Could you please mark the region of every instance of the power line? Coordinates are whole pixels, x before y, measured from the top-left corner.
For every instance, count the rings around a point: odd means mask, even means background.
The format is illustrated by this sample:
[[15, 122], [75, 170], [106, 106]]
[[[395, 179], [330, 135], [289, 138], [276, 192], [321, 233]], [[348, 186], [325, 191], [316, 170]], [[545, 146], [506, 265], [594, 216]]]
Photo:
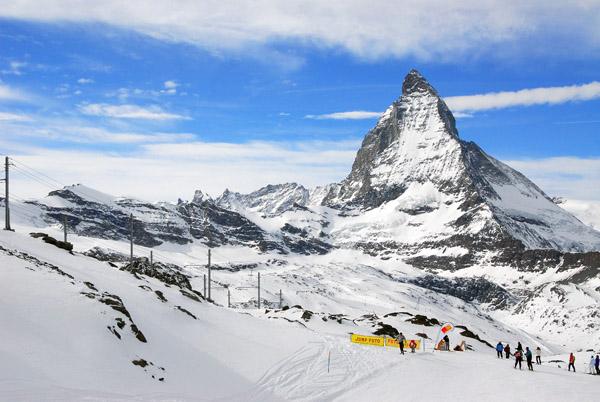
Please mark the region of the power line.
[[17, 167], [16, 165], [13, 165], [14, 169], [15, 170], [25, 176], [53, 190], [57, 190], [57, 187], [45, 180], [37, 177], [30, 173]]
[[[50, 188], [55, 191], [69, 186], [49, 176], [30, 167], [19, 161], [17, 161], [13, 158], [10, 158], [11, 161], [19, 163], [16, 165], [12, 165], [19, 171], [23, 174], [32, 179]], [[78, 193], [101, 203], [106, 202], [90, 194], [83, 191], [79, 188], [72, 188], [71, 191], [77, 194]], [[36, 173], [35, 174], [31, 173], [19, 168], [18, 165], [21, 165], [26, 168]], [[58, 186], [54, 184], [50, 183], [50, 181], [58, 184]], [[38, 177], [42, 175], [42, 178]]]
[[66, 185], [57, 180], [54, 179], [41, 172], [40, 172], [35, 169], [28, 166], [22, 162], [20, 161], [15, 160], [14, 158], [10, 158], [11, 161], [16, 162], [18, 165], [13, 165], [14, 166], [18, 168], [18, 166], [19, 165], [36, 173], [37, 174], [46, 178], [58, 184], [59, 186], [66, 187]]

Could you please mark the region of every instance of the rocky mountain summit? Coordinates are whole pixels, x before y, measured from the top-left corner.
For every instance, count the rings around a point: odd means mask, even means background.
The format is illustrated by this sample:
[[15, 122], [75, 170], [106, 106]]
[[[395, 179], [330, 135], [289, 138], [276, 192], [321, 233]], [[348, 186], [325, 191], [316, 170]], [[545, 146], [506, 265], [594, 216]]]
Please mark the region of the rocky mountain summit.
[[[260, 267], [282, 267], [310, 257], [312, 266], [322, 264], [323, 269], [338, 269], [327, 261], [348, 254], [347, 266], [359, 271], [365, 268], [350, 257], [358, 252], [383, 264], [396, 264], [414, 272], [414, 277], [396, 277], [388, 272], [380, 274], [391, 282], [457, 298], [519, 325], [529, 325], [534, 332], [550, 331], [558, 340], [564, 335], [570, 316], [583, 321], [585, 325], [576, 329], [592, 335], [600, 325], [600, 316], [592, 314], [600, 299], [600, 232], [580, 222], [523, 175], [489, 155], [474, 143], [461, 140], [452, 113], [435, 89], [417, 71], [413, 70], [405, 77], [400, 98], [392, 103], [364, 139], [348, 176], [340, 182], [312, 189], [293, 183], [269, 185], [246, 195], [227, 190], [215, 200], [198, 190], [190, 201], [149, 203], [129, 198], [112, 197], [81, 185], [67, 187], [50, 193], [45, 199], [27, 202], [27, 209], [40, 211], [27, 223], [39, 227], [66, 222], [70, 232], [80, 236], [111, 240], [129, 240], [132, 223], [135, 245], [163, 249], [202, 247], [235, 249], [254, 256], [251, 262], [224, 264], [218, 268], [233, 272]], [[89, 255], [112, 255], [109, 250], [91, 250]], [[315, 292], [325, 292], [316, 281]], [[544, 305], [546, 300], [555, 300], [551, 307]], [[542, 310], [546, 316], [538, 317], [535, 312]]]
[[[506, 264], [525, 269], [553, 266], [556, 261], [597, 261], [596, 257], [582, 254], [600, 251], [600, 233], [583, 224], [555, 203], [523, 175], [487, 154], [474, 143], [461, 140], [452, 113], [438, 93], [418, 71], [411, 70], [402, 84], [402, 96], [390, 105], [377, 124], [365, 137], [348, 176], [340, 182], [313, 189], [294, 183], [267, 186], [249, 194], [241, 194], [227, 190], [215, 200], [198, 190], [191, 201], [181, 201], [175, 205], [164, 203], [148, 203], [103, 195], [85, 196], [95, 192], [80, 185], [50, 193], [48, 199], [36, 202], [48, 221], [61, 221], [65, 216], [69, 226], [77, 233], [109, 239], [126, 239], [129, 234], [128, 216], [133, 213], [135, 242], [150, 248], [165, 243], [187, 244], [198, 241], [213, 247], [229, 244], [255, 248], [262, 252], [324, 254], [336, 248], [358, 249], [385, 259], [399, 257], [414, 266], [429, 270], [455, 270], [483, 263]], [[564, 253], [575, 254], [564, 259]]]

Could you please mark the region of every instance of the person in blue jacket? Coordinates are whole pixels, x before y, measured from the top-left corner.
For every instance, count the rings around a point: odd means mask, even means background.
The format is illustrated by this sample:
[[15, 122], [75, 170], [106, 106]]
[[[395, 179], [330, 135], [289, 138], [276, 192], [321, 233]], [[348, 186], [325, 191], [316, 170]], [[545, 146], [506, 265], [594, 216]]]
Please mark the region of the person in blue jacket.
[[501, 359], [503, 358], [503, 353], [502, 353], [504, 348], [501, 342], [499, 342], [496, 347], [497, 353], [497, 357]]

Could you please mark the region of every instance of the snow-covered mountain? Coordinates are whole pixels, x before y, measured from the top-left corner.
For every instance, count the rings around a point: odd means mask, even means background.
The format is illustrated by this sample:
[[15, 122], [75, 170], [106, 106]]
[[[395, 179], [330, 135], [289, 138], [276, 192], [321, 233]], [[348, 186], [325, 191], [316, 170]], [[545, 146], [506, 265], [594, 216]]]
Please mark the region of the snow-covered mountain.
[[[129, 372], [132, 361], [155, 362], [142, 368], [160, 381], [165, 370], [187, 381], [184, 370], [172, 369], [186, 353], [214, 362], [222, 374], [241, 376], [240, 388], [256, 382], [254, 400], [266, 400], [285, 391], [285, 368], [274, 363], [279, 352], [292, 357], [294, 351], [284, 346], [258, 367], [237, 368], [238, 360], [222, 347], [206, 350], [197, 343], [198, 321], [210, 327], [204, 341], [238, 325], [248, 325], [257, 333], [235, 347], [236, 353], [253, 344], [268, 350], [260, 338], [285, 327], [289, 336], [319, 344], [318, 351], [307, 347], [287, 361], [297, 365], [303, 353], [318, 354], [350, 332], [391, 334], [398, 330], [434, 337], [424, 328], [451, 321], [464, 327], [461, 333], [483, 354], [500, 339], [542, 345], [546, 354], [574, 349], [600, 348], [600, 233], [571, 215], [577, 205], [550, 199], [525, 176], [483, 152], [476, 144], [461, 140], [452, 114], [437, 91], [414, 69], [405, 78], [401, 97], [390, 106], [364, 140], [348, 176], [343, 181], [310, 190], [297, 183], [270, 185], [246, 195], [227, 190], [215, 200], [198, 190], [190, 201], [152, 203], [107, 195], [80, 184], [56, 190], [43, 199], [11, 203], [18, 214], [11, 219], [17, 231], [1, 233], [0, 258], [18, 282], [30, 275], [41, 285], [49, 274], [56, 289], [44, 288], [43, 296], [58, 303], [49, 292], [66, 292], [72, 310], [83, 317], [91, 302], [102, 317], [86, 321], [90, 331], [107, 329], [110, 342], [94, 332], [95, 342], [112, 351], [114, 339], [122, 340], [124, 355], [111, 357], [111, 364], [123, 364], [115, 373]], [[259, 323], [206, 303], [203, 279], [207, 250], [212, 250], [213, 303], [256, 315]], [[140, 338], [152, 343], [182, 342], [171, 359], [170, 347], [146, 348]], [[12, 292], [4, 301], [40, 309]], [[6, 336], [16, 338], [19, 331], [27, 331], [27, 323], [12, 315], [20, 327]], [[133, 225], [135, 262], [129, 263], [129, 241]], [[32, 362], [11, 357], [26, 373]], [[70, 244], [60, 243], [64, 222], [67, 227]], [[263, 274], [262, 293], [257, 294], [257, 273]], [[44, 330], [55, 331], [52, 321], [44, 320]], [[336, 388], [345, 401], [353, 398]], [[188, 384], [188, 391], [196, 395], [199, 390]], [[72, 251], [55, 249], [41, 240]], [[222, 319], [238, 323], [221, 326]], [[111, 377], [121, 391], [125, 385]], [[154, 251], [154, 264], [149, 263], [149, 253]], [[280, 304], [297, 307], [282, 311]], [[56, 318], [57, 325], [66, 325], [62, 318]], [[258, 302], [269, 311], [257, 310]], [[259, 359], [252, 351], [246, 358]], [[91, 387], [85, 380], [77, 386]], [[317, 390], [309, 399], [319, 399]]]

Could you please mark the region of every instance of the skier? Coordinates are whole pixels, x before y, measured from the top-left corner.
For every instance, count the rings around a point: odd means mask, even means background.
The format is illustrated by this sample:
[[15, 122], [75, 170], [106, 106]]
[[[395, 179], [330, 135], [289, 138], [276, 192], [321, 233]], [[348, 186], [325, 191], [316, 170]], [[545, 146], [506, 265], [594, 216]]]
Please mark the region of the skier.
[[536, 364], [541, 365], [541, 351], [540, 347], [537, 347], [536, 352]]
[[575, 362], [575, 356], [571, 352], [569, 359], [568, 371], [570, 371], [571, 367], [573, 367], [574, 372], [576, 372], [574, 364]]
[[446, 337], [445, 335], [443, 339], [445, 343], [446, 352], [447, 351], [451, 350], [450, 349], [450, 344], [448, 335], [446, 335]]
[[398, 342], [399, 342], [399, 346], [401, 354], [404, 355], [404, 342], [406, 339], [404, 335], [400, 332], [397, 338]]
[[503, 358], [503, 353], [502, 353], [504, 348], [501, 342], [499, 342], [496, 347], [497, 353], [497, 357], [501, 359]]
[[596, 355], [595, 362], [595, 366], [596, 374], [599, 375], [600, 375], [600, 370], [599, 365], [600, 367], [600, 360], [599, 355]]
[[533, 365], [532, 360], [533, 356], [531, 351], [530, 351], [528, 347], [526, 347], [525, 357], [526, 355], [528, 369], [531, 371], [533, 371]]
[[522, 349], [518, 348], [517, 349], [514, 354], [515, 358], [515, 364], [514, 368], [516, 369], [518, 363], [519, 366], [520, 371], [523, 358], [523, 353]]
[[411, 349], [411, 353], [415, 353], [416, 343], [414, 340], [411, 340], [409, 345]]
[[506, 359], [509, 359], [511, 354], [510, 353], [510, 347], [508, 343], [507, 344], [504, 348], [504, 351], [506, 355]]
[[587, 369], [586, 368], [586, 372], [589, 371], [589, 374], [594, 374], [595, 368], [595, 359], [593, 355], [592, 355], [590, 359], [589, 365]]

